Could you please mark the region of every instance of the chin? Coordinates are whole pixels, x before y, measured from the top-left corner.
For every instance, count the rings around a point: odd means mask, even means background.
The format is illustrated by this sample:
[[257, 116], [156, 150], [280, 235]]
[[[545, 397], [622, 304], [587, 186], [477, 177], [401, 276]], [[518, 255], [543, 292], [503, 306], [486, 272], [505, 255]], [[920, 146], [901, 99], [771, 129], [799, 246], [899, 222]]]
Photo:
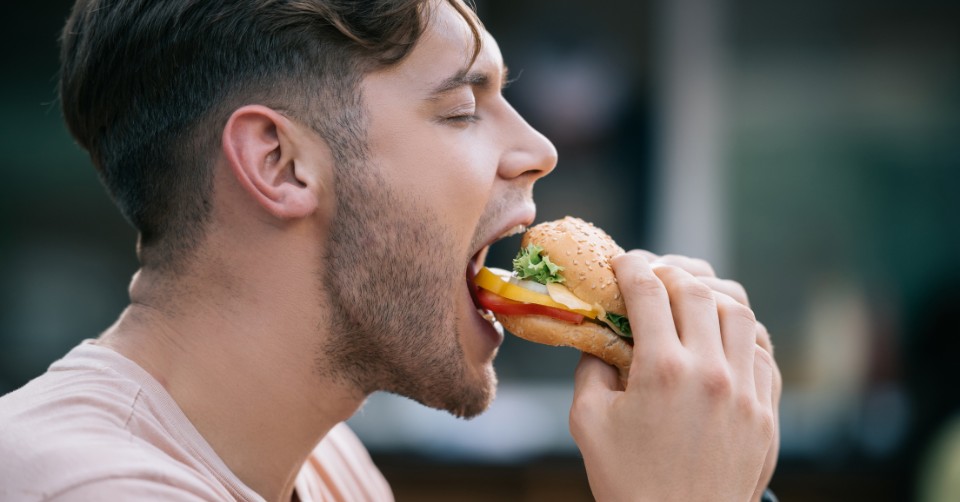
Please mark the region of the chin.
[[412, 395], [401, 393], [428, 407], [448, 412], [455, 417], [469, 419], [479, 415], [488, 409], [495, 397], [497, 381], [492, 365], [488, 365], [482, 369], [468, 370], [469, 374], [459, 381], [447, 384], [441, 389], [433, 389], [428, 394]]
[[457, 403], [450, 403], [454, 406], [445, 406], [444, 409], [456, 417], [468, 419], [476, 417], [488, 409], [494, 400], [496, 392], [497, 380], [492, 364], [486, 365], [470, 378], [467, 388], [463, 389], [463, 393], [456, 399]]
[[457, 338], [458, 344], [459, 378], [444, 381], [444, 388], [431, 393], [436, 402], [424, 403], [432, 407], [444, 410], [459, 418], [472, 418], [487, 410], [494, 400], [498, 381], [493, 363], [497, 350], [496, 346], [490, 349], [489, 334], [482, 334], [482, 343], [475, 343], [477, 334], [468, 330], [459, 329]]

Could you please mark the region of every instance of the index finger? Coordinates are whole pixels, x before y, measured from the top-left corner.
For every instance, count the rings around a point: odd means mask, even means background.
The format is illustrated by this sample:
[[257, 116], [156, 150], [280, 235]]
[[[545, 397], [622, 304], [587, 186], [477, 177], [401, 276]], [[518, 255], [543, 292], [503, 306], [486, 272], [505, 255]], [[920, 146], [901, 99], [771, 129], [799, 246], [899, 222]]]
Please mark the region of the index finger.
[[716, 277], [715, 271], [710, 263], [702, 259], [695, 258], [679, 255], [665, 255], [657, 258], [654, 262], [666, 265], [674, 266], [682, 269], [697, 277]]
[[663, 284], [653, 271], [645, 257], [637, 252], [632, 251], [612, 259], [611, 263], [621, 292], [626, 304], [634, 341], [633, 361], [635, 365], [639, 357], [659, 351], [672, 350], [680, 346], [667, 292]]

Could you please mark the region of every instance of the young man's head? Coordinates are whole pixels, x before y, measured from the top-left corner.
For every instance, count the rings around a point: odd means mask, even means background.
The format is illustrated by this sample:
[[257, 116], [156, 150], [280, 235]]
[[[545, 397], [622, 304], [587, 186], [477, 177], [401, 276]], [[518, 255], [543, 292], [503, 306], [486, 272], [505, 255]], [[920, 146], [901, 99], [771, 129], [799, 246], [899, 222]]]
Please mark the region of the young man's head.
[[[253, 262], [272, 272], [307, 256], [313, 261], [296, 275], [277, 276], [275, 283], [309, 281], [317, 293], [305, 301], [320, 314], [308, 327], [320, 333], [312, 349], [317, 371], [366, 393], [386, 389], [461, 415], [475, 415], [489, 404], [495, 383], [492, 361], [502, 336], [476, 311], [466, 277], [482, 261], [483, 249], [510, 228], [533, 221], [532, 185], [555, 166], [556, 154], [551, 144], [522, 120], [499, 93], [507, 75], [497, 46], [462, 0], [399, 1], [263, 0], [205, 1], [79, 0], [63, 34], [61, 94], [67, 122], [76, 139], [89, 151], [116, 203], [140, 232], [143, 267], [174, 275], [198, 255], [207, 255], [208, 236], [233, 233], [254, 248], [266, 240], [285, 243]], [[229, 272], [242, 277], [245, 268]]]
[[[200, 240], [210, 209], [213, 161], [223, 125], [236, 106], [255, 102], [275, 108], [314, 127], [331, 145], [336, 156], [358, 158], [363, 151], [363, 117], [358, 86], [364, 73], [398, 63], [421, 36], [429, 0], [343, 1], [295, 1], [249, 0], [226, 1], [78, 0], [62, 34], [60, 91], [66, 121], [75, 138], [87, 149], [118, 206], [140, 233], [144, 265], [165, 267], [184, 259]], [[458, 1], [451, 1], [460, 11], [480, 37], [476, 18]]]

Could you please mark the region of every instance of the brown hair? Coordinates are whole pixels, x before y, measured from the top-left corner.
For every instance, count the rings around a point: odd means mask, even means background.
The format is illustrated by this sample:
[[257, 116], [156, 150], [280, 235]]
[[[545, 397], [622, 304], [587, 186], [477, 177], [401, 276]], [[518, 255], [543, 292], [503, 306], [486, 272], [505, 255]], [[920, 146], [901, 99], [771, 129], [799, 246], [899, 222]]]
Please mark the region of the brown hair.
[[[199, 243], [210, 212], [213, 187], [211, 161], [227, 118], [236, 107], [253, 102], [270, 106], [307, 123], [329, 143], [338, 163], [364, 156], [364, 113], [359, 85], [364, 73], [396, 64], [405, 57], [420, 37], [429, 18], [429, 0], [77, 0], [61, 37], [60, 97], [66, 122], [73, 136], [90, 154], [102, 180], [123, 214], [139, 232], [142, 264], [163, 267], [179, 263]], [[474, 58], [480, 47], [480, 25], [472, 10], [460, 0], [448, 0], [467, 21], [476, 41]]]

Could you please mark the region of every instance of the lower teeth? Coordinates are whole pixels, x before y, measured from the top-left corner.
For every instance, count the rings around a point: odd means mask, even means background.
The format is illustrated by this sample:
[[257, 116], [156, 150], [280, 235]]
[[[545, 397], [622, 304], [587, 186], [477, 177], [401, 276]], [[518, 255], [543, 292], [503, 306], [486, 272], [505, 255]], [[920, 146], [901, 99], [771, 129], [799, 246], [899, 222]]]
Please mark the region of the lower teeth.
[[485, 319], [489, 322], [493, 323], [497, 322], [497, 321], [494, 315], [491, 311], [487, 310], [477, 309], [478, 313]]
[[496, 318], [494, 314], [490, 310], [477, 309], [478, 313], [493, 326], [496, 331], [502, 336], [504, 333], [504, 329], [502, 325]]

